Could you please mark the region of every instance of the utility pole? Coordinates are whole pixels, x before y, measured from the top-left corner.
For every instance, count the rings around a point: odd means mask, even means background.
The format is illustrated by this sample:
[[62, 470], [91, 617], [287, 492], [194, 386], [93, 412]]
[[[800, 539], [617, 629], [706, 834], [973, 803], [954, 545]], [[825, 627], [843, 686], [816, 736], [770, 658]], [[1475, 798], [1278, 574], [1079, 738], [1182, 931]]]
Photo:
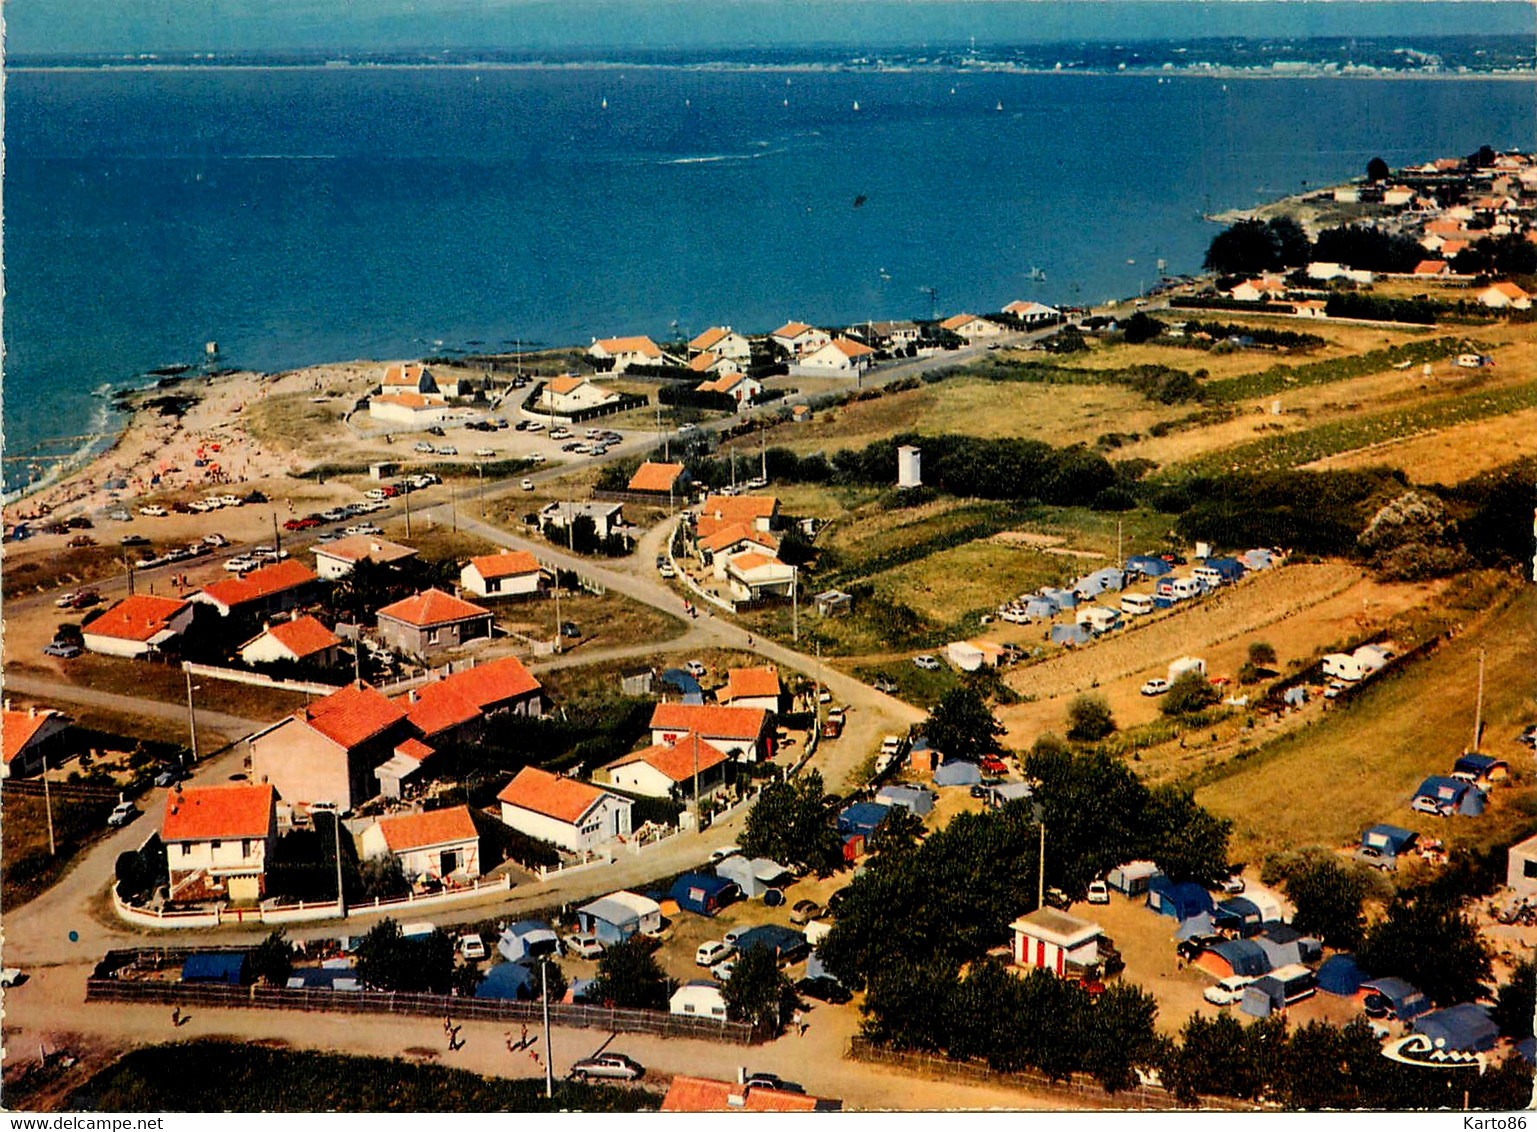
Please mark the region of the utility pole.
[[485, 516], [484, 481], [484, 468], [483, 464], [477, 464], [479, 479], [479, 513], [482, 520]]
[[346, 917], [346, 908], [344, 895], [340, 849], [340, 838], [341, 818], [339, 812], [333, 810], [332, 815], [333, 821], [334, 844], [336, 861], [336, 877], [338, 912], [341, 917]]
[[541, 956], [542, 1009], [545, 1046], [545, 1073], [546, 1099], [553, 1098], [553, 1059], [552, 1055], [547, 972], [547, 956]]
[[555, 636], [553, 648], [556, 653], [560, 653], [562, 640], [561, 627], [560, 602], [560, 569], [557, 563], [554, 572], [555, 628]]
[[450, 481], [451, 519], [452, 529], [457, 533], [457, 505], [456, 486], [453, 481]]
[[1040, 842], [1038, 856], [1038, 875], [1037, 908], [1044, 907], [1044, 868], [1046, 827], [1043, 819], [1039, 823], [1040, 833]]
[[199, 686], [193, 685], [190, 671], [184, 670], [186, 681], [190, 747], [192, 762], [195, 766], [198, 758], [198, 748], [193, 693]]
[[406, 528], [406, 535], [409, 539], [411, 535], [411, 524], [410, 503], [409, 499], [411, 491], [409, 484], [406, 484], [403, 494], [404, 502], [404, 509]]
[[54, 827], [51, 808], [51, 795], [49, 785], [47, 761], [45, 748], [42, 757], [42, 772], [50, 855], [56, 857], [56, 848]]
[[274, 552], [281, 552], [281, 544], [277, 513], [275, 508], [272, 513], [272, 522], [274, 534]]
[[1479, 660], [1475, 722], [1471, 752], [1476, 753], [1480, 750], [1481, 732], [1482, 701], [1484, 685], [1485, 657], [1485, 650], [1481, 649], [1479, 653]]
[[794, 643], [798, 644], [798, 567], [792, 567], [792, 636]]
[[1124, 561], [1122, 554], [1122, 521], [1118, 519], [1117, 524], [1117, 552], [1116, 561], [1118, 565]]

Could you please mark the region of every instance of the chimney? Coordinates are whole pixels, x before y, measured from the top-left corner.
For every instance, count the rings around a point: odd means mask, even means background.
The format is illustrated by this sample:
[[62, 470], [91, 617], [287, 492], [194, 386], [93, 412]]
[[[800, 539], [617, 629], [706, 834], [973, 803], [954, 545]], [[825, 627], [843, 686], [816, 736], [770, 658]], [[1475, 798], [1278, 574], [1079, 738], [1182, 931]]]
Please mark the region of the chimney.
[[418, 693], [416, 689], [410, 689], [407, 694], [409, 703], [414, 704], [418, 702]]
[[737, 1084], [741, 1085], [745, 1084], [746, 1076], [745, 1066], [739, 1065], [737, 1068]]
[[30, 719], [37, 719], [38, 711], [36, 705], [29, 705], [28, 714]]
[[8, 712], [12, 711], [12, 700], [7, 696], [3, 701], [3, 706], [5, 711]]

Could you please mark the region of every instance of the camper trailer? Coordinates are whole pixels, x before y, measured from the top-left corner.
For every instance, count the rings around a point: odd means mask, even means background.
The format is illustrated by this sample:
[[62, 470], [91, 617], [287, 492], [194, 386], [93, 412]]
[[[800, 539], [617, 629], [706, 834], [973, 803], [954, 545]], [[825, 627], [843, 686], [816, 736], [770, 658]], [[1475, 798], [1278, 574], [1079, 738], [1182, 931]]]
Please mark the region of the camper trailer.
[[1155, 607], [1154, 599], [1150, 596], [1143, 594], [1125, 594], [1120, 601], [1121, 612], [1128, 615], [1138, 616], [1152, 613]]
[[1188, 672], [1194, 671], [1202, 675], [1206, 674], [1206, 666], [1204, 658], [1183, 656], [1170, 663], [1167, 673], [1167, 681], [1172, 684], [1181, 676]]
[[1119, 611], [1111, 608], [1093, 607], [1079, 608], [1076, 614], [1076, 624], [1081, 625], [1088, 625], [1092, 632], [1099, 634], [1107, 632], [1117, 627], [1120, 617]]

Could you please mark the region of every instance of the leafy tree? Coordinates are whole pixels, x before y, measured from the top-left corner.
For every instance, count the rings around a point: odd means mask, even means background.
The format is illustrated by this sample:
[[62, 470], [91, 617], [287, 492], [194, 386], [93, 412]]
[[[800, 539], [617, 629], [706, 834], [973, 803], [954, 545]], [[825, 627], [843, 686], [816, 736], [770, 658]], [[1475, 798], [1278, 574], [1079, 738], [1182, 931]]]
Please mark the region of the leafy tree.
[[1255, 641], [1248, 645], [1248, 662], [1256, 667], [1265, 668], [1274, 666], [1277, 662], [1277, 655], [1274, 647], [1267, 642]]
[[721, 989], [730, 1019], [770, 1026], [776, 1034], [797, 1000], [793, 986], [781, 970], [772, 952], [760, 944], [737, 956], [731, 975]]
[[1228, 874], [1228, 845], [1232, 827], [1231, 820], [1218, 817], [1197, 804], [1188, 789], [1164, 784], [1149, 791], [1142, 819], [1143, 855], [1151, 858], [1167, 876], [1176, 881], [1193, 881], [1209, 886]]
[[1069, 719], [1068, 738], [1077, 741], [1096, 741], [1104, 738], [1117, 729], [1107, 700], [1102, 696], [1085, 694], [1077, 697], [1070, 703], [1068, 711]]
[[1359, 871], [1344, 867], [1331, 856], [1320, 855], [1309, 859], [1285, 879], [1285, 890], [1296, 909], [1292, 925], [1300, 931], [1317, 936], [1332, 947], [1343, 950], [1351, 950], [1360, 945], [1364, 930], [1363, 904], [1367, 889], [1365, 880]]
[[1217, 702], [1220, 697], [1218, 692], [1202, 672], [1191, 670], [1183, 673], [1174, 681], [1160, 703], [1160, 711], [1166, 716], [1178, 716], [1196, 713]]
[[1357, 955], [1361, 966], [1377, 975], [1397, 975], [1419, 988], [1437, 1007], [1473, 1000], [1488, 994], [1487, 982], [1493, 977], [1489, 950], [1475, 923], [1450, 901], [1423, 896], [1412, 900], [1394, 899], [1385, 918], [1368, 927]]
[[925, 728], [931, 746], [951, 758], [973, 760], [998, 749], [997, 739], [1004, 732], [979, 692], [969, 686], [961, 686], [946, 692], [933, 710]]
[[249, 954], [248, 969], [252, 976], [273, 987], [286, 987], [293, 967], [293, 948], [280, 929], [272, 932]]
[[1369, 182], [1375, 184], [1387, 179], [1392, 174], [1387, 162], [1379, 156], [1370, 160], [1366, 168], [1366, 175]]
[[1156, 1032], [1157, 1001], [1150, 993], [1132, 984], [1117, 981], [1107, 988], [1089, 1012], [1089, 1035], [1085, 1045], [1083, 1068], [1108, 1092], [1113, 1093], [1133, 1087], [1137, 1082], [1136, 1069], [1155, 1066], [1166, 1051]]
[[608, 947], [599, 959], [596, 978], [592, 993], [595, 998], [619, 1008], [660, 1009], [667, 1004], [669, 986], [668, 981], [652, 954], [636, 939], [632, 938]]
[[1302, 226], [1293, 218], [1280, 215], [1269, 220], [1267, 226], [1276, 248], [1276, 268], [1304, 266], [1310, 260], [1312, 251], [1311, 242]]
[[881, 858], [895, 858], [911, 852], [919, 845], [925, 828], [922, 819], [907, 806], [894, 806], [871, 835], [867, 847], [870, 853]]
[[390, 917], [371, 928], [359, 943], [357, 951], [357, 971], [359, 980], [371, 988], [389, 991], [447, 993], [453, 981], [454, 963], [453, 942], [440, 928], [427, 937], [411, 938], [403, 936], [397, 922]]
[[1516, 964], [1509, 981], [1498, 986], [1493, 1017], [1503, 1034], [1516, 1042], [1533, 1035], [1534, 998], [1537, 998], [1537, 967], [1531, 960], [1523, 959]]
[[1193, 1013], [1181, 1032], [1178, 1046], [1163, 1074], [1163, 1082], [1184, 1106], [1194, 1105], [1200, 1095], [1228, 1096], [1249, 1099], [1258, 1097], [1265, 1083], [1256, 1055], [1258, 1046], [1248, 1040], [1244, 1027], [1228, 1012], [1211, 1019]]
[[405, 895], [411, 887], [398, 858], [390, 855], [365, 859], [359, 865], [359, 876], [363, 894], [368, 897], [389, 898]]
[[1158, 337], [1165, 329], [1163, 323], [1141, 311], [1137, 311], [1123, 324], [1122, 331], [1125, 342], [1129, 344], [1141, 344]]
[[934, 1051], [943, 1050], [950, 1035], [945, 1011], [936, 1007], [953, 1000], [957, 981], [955, 965], [936, 959], [917, 961], [907, 957], [895, 957], [872, 976], [864, 1008], [863, 1035], [872, 1040], [899, 1049]]
[[842, 846], [823, 800], [826, 791], [820, 773], [814, 770], [793, 780], [772, 782], [764, 788], [748, 814], [741, 843], [744, 854], [750, 857], [765, 857], [785, 865], [795, 865], [815, 871], [820, 876], [826, 876], [842, 865]]
[[1310, 255], [1310, 245], [1305, 233], [1297, 222], [1287, 217], [1277, 217], [1267, 222], [1254, 219], [1241, 221], [1217, 234], [1209, 245], [1205, 261], [1206, 268], [1222, 275], [1252, 275], [1306, 263]]
[[1363, 225], [1348, 225], [1321, 231], [1317, 239], [1313, 256], [1319, 261], [1339, 263], [1354, 268], [1379, 272], [1409, 272], [1424, 256], [1424, 250], [1414, 239]]

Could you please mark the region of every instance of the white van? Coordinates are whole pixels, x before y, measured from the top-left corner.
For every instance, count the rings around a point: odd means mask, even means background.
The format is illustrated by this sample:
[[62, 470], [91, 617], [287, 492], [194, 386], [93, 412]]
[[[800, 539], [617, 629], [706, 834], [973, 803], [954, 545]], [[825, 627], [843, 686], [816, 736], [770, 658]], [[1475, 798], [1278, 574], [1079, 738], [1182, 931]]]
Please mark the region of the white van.
[[1154, 599], [1149, 595], [1141, 594], [1126, 594], [1121, 597], [1120, 604], [1121, 611], [1128, 615], [1144, 615], [1152, 613], [1155, 607]]
[[1203, 565], [1195, 567], [1191, 572], [1194, 578], [1206, 585], [1208, 589], [1215, 590], [1223, 584], [1223, 576], [1220, 571], [1213, 567]]

